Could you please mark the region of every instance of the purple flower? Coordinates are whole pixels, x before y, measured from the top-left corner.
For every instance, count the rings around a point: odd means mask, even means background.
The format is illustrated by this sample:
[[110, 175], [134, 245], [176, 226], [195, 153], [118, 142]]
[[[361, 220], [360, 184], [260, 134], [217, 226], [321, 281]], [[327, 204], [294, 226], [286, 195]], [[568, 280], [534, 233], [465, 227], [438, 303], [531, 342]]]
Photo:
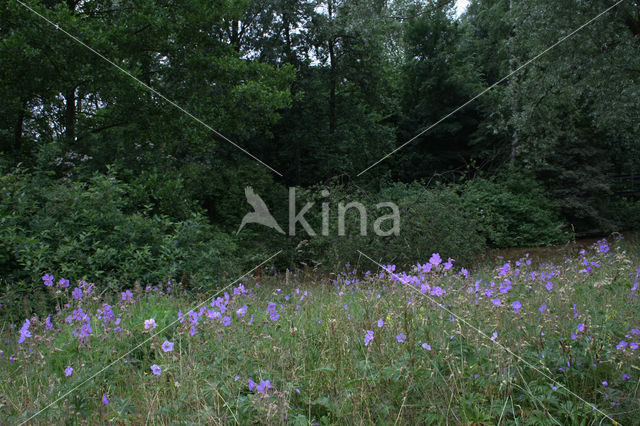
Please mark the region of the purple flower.
[[170, 352], [172, 351], [174, 347], [174, 343], [170, 342], [167, 340], [165, 340], [161, 347], [164, 352]]
[[49, 287], [50, 286], [54, 285], [53, 284], [54, 277], [53, 276], [49, 274], [44, 274], [46, 275], [42, 276], [42, 280], [44, 281], [44, 285]]
[[579, 323], [577, 327], [577, 330], [580, 332], [584, 332], [585, 325], [583, 324], [585, 323]]
[[65, 376], [69, 377], [70, 376], [73, 374], [73, 368], [71, 366], [67, 366], [64, 371], [65, 372]]
[[279, 317], [279, 313], [275, 310], [272, 310], [270, 313], [270, 319], [275, 322], [276, 321], [277, 321]]
[[618, 348], [616, 349], [626, 349], [627, 345], [628, 347], [628, 342], [621, 340], [616, 347]]
[[154, 318], [150, 318], [152, 319], [145, 320], [144, 323], [144, 329], [147, 330], [152, 330], [156, 328], [157, 326], [157, 325]]
[[374, 337], [374, 332], [371, 330], [367, 330], [365, 335], [365, 339], [364, 340], [365, 346], [368, 346], [371, 341]]
[[634, 350], [638, 349], [639, 345], [637, 344], [639, 343], [634, 342], [630, 343], [629, 348], [630, 346], [630, 349]]
[[515, 313], [518, 313], [522, 306], [520, 302], [521, 301], [516, 301], [512, 303], [512, 306]]
[[548, 281], [545, 286], [548, 291], [549, 289], [549, 291], [553, 289], [553, 283], [550, 281]]
[[264, 394], [271, 388], [270, 381], [271, 380], [265, 380], [260, 382], [261, 383], [256, 386], [257, 391]]
[[231, 318], [228, 316], [224, 316], [222, 320], [222, 324], [225, 326], [227, 326], [231, 324]]
[[240, 308], [236, 311], [236, 315], [239, 317], [244, 317], [247, 312], [249, 306], [245, 305], [244, 306]]
[[377, 325], [379, 328], [383, 327], [384, 323], [383, 324], [383, 319], [381, 318], [377, 321]]
[[492, 341], [496, 341], [494, 340], [498, 337], [498, 333], [494, 331], [491, 338]]
[[442, 288], [438, 286], [434, 286], [431, 291], [431, 295], [434, 296], [441, 296], [445, 293], [444, 292]]
[[542, 313], [547, 309], [547, 305], [545, 304], [544, 304], [540, 306], [538, 310]]
[[60, 287], [67, 288], [69, 287], [69, 281], [66, 279], [63, 278], [59, 280], [58, 284]]
[[429, 261], [430, 264], [434, 266], [438, 266], [441, 262], [442, 260], [440, 255], [438, 254], [440, 253], [433, 253]]
[[105, 405], [108, 405], [109, 404], [109, 400], [107, 398], [106, 394], [103, 394], [102, 401]]
[[501, 304], [501, 300], [498, 298], [494, 298], [496, 299], [492, 299], [492, 302], [494, 306], [500, 306]]
[[150, 367], [150, 368], [155, 376], [156, 375], [160, 376], [161, 374], [161, 368], [156, 364], [155, 364]]
[[399, 343], [403, 343], [406, 339], [406, 335], [402, 333], [401, 333], [397, 335], [396, 338]]
[[83, 294], [81, 289], [78, 287], [76, 287], [72, 292], [72, 294], [73, 298], [78, 300], [81, 299]]
[[431, 351], [432, 349], [430, 345], [426, 343], [421, 344], [422, 348], [427, 349], [425, 350]]
[[603, 381], [602, 384], [605, 388], [606, 387], [608, 386], [608, 382], [607, 381]]
[[131, 301], [133, 297], [133, 293], [129, 290], [127, 290], [121, 293], [122, 301]]
[[47, 330], [51, 330], [53, 329], [53, 325], [51, 321], [51, 316], [49, 315], [45, 320], [45, 329]]
[[30, 331], [29, 332], [30, 320], [26, 318], [25, 322], [19, 331], [20, 335], [18, 342], [20, 344], [24, 342], [27, 337], [31, 337], [32, 335]]
[[256, 385], [254, 381], [250, 379], [248, 379], [248, 384], [250, 392], [251, 391], [255, 388]]

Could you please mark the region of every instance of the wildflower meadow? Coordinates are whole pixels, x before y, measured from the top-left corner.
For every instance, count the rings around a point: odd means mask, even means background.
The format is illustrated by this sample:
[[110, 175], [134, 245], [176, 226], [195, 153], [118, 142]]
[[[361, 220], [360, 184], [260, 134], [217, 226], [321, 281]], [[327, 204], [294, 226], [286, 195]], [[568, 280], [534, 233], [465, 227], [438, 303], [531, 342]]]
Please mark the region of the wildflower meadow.
[[374, 262], [363, 252], [357, 265], [345, 265], [342, 272], [330, 275], [306, 271], [279, 271], [269, 265], [206, 296], [190, 293], [181, 283], [169, 282], [100, 292], [101, 285], [46, 273], [41, 279], [56, 307], [15, 324], [4, 324], [0, 346], [0, 416], [4, 423], [63, 423], [348, 424], [636, 424], [640, 405], [640, 348], [639, 296], [640, 261], [630, 243], [602, 240], [587, 249], [569, 251], [554, 261], [541, 261], [530, 255], [469, 270], [434, 253], [408, 271]]

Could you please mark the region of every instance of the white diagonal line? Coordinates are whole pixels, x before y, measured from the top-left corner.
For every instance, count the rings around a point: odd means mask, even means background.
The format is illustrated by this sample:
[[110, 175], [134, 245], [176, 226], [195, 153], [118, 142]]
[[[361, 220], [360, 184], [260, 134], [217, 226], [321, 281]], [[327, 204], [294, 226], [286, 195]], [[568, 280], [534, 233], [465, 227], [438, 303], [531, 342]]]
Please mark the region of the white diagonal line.
[[402, 279], [399, 275], [394, 273], [387, 268], [371, 258], [359, 250], [358, 253], [377, 265], [391, 275], [397, 277], [402, 283], [422, 296], [427, 298], [435, 305], [442, 309], [453, 317], [485, 338], [491, 340], [494, 344], [543, 376], [558, 386], [564, 388], [567, 392], [595, 410], [616, 424], [615, 420], [592, 404], [570, 390], [561, 383], [558, 382], [544, 372], [527, 361], [507, 347], [503, 345], [496, 340], [492, 340], [488, 335], [478, 328], [468, 322], [466, 319], [455, 314], [445, 306], [435, 300], [432, 296], [427, 293], [422, 293], [414, 286]]
[[82, 46], [86, 48], [99, 57], [110, 64], [135, 81], [144, 88], [156, 95], [219, 137], [223, 139], [279, 176], [283, 178], [282, 174], [252, 154], [244, 148], [213, 128], [202, 120], [191, 113], [164, 95], [148, 85], [91, 47], [76, 37], [65, 30], [57, 24], [53, 22], [20, 0], [15, 0], [20, 4], [51, 25]]
[[[148, 342], [155, 337], [170, 327], [176, 324], [179, 320], [179, 318], [173, 321], [141, 342], [125, 353], [77, 385], [34, 414], [19, 425], [24, 424], [31, 420], [85, 384], [121, 360], [132, 352]], [[209, 300], [209, 297], [215, 297], [232, 286], [237, 282], [281, 253], [282, 250], [279, 251], [260, 263], [255, 267], [240, 276], [223, 288], [214, 292], [211, 296], [207, 296], [204, 301], [200, 303], [190, 310], [195, 311], [206, 304]]]
[[507, 75], [496, 82], [473, 97], [463, 104], [444, 116], [409, 140], [386, 155], [356, 175], [358, 177], [406, 146], [456, 113], [489, 91], [509, 78], [513, 75], [565, 41], [590, 24], [623, 2], [625, 0], [619, 0], [618, 2], [611, 6], [570, 33], [523, 64]]

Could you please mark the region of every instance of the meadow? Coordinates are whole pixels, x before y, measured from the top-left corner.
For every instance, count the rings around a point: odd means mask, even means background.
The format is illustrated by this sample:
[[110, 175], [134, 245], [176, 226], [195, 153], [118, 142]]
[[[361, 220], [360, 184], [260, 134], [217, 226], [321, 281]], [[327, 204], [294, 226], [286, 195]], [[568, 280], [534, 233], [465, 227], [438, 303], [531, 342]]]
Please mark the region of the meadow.
[[3, 323], [0, 347], [0, 417], [3, 423], [157, 424], [190, 423], [223, 424], [562, 424], [636, 424], [640, 410], [640, 376], [639, 259], [632, 245], [611, 239], [559, 257], [557, 261], [538, 262], [529, 255], [468, 270], [434, 253], [408, 271], [374, 262], [363, 255], [357, 265], [345, 265], [344, 270], [327, 276], [313, 271], [278, 271], [268, 266], [209, 295], [192, 294], [179, 283], [139, 284], [114, 291], [93, 283], [45, 274], [41, 283], [50, 293], [53, 309], [15, 324]]

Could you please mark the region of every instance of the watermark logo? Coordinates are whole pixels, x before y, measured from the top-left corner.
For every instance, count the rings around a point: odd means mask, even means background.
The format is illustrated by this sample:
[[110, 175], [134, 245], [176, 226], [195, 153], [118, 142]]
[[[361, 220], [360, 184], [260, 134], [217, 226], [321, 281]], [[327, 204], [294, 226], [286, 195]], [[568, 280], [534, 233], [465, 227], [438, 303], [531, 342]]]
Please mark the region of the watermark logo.
[[[245, 194], [248, 204], [252, 206], [254, 211], [247, 213], [243, 218], [236, 235], [248, 224], [254, 223], [269, 227], [282, 234], [286, 234], [277, 222], [260, 196], [254, 192], [253, 188], [248, 186], [245, 190]], [[392, 202], [380, 202], [375, 205], [377, 216], [373, 225], [373, 233], [378, 236], [400, 235], [400, 216], [398, 206]], [[296, 205], [296, 188], [292, 186], [289, 190], [288, 205], [288, 236], [295, 236], [298, 223], [309, 236], [317, 236], [316, 232], [304, 217], [314, 206], [316, 202], [307, 202], [298, 212]], [[365, 205], [356, 201], [345, 204], [339, 201], [337, 208], [338, 221], [337, 226], [338, 236], [345, 236], [346, 218], [347, 212], [351, 209], [355, 209], [359, 216], [359, 234], [366, 237], [368, 230], [368, 214]], [[331, 207], [329, 202], [321, 202], [322, 229], [320, 234], [328, 237], [330, 229], [330, 216]], [[329, 191], [323, 190], [319, 193], [323, 198], [329, 198]], [[389, 214], [380, 214], [381, 211]]]

